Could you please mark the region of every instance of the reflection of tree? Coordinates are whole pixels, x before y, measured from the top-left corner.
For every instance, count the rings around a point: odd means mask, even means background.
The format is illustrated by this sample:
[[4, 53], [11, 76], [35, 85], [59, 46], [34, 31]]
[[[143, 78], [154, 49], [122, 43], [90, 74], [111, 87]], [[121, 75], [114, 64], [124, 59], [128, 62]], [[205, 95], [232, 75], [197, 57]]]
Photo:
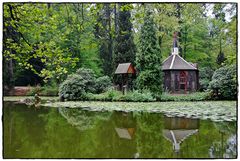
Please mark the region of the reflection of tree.
[[[41, 112], [37, 110], [32, 108], [28, 108], [27, 106], [22, 104], [16, 105], [12, 103], [4, 103], [4, 109], [3, 107], [4, 113], [3, 117], [4, 125], [4, 157], [7, 158], [34, 158], [38, 157], [42, 155], [41, 145], [43, 136], [44, 134], [44, 130], [43, 126], [44, 124], [43, 119], [39, 118], [40, 114], [46, 113], [47, 111], [46, 109], [42, 109]], [[31, 153], [31, 155], [28, 155], [29, 150]]]
[[214, 123], [214, 125], [219, 131], [220, 136], [221, 134], [221, 141], [216, 141], [212, 143], [212, 145], [209, 150], [209, 155], [213, 158], [234, 158], [236, 157], [237, 149], [236, 130], [236, 123], [234, 122], [217, 122], [219, 123]]
[[[211, 148], [214, 144], [214, 146], [220, 145], [221, 148], [221, 142], [226, 142], [227, 137], [229, 137], [231, 132], [227, 134], [225, 135], [227, 136], [222, 137], [222, 134], [220, 133], [218, 128], [216, 128], [216, 123], [205, 120], [201, 120], [200, 122], [200, 126], [198, 135], [194, 136], [190, 137], [192, 138], [187, 139], [182, 143], [181, 147], [182, 151], [181, 156], [183, 158], [207, 158], [211, 157], [216, 158], [222, 158], [224, 157], [220, 153], [216, 155], [211, 155]], [[231, 127], [230, 127], [231, 129], [233, 128]]]
[[137, 130], [136, 134], [137, 150], [140, 158], [171, 158], [172, 152], [171, 148], [171, 144], [164, 138], [161, 131], [162, 131], [163, 127], [163, 119], [162, 115], [158, 114], [142, 113], [143, 114], [136, 115], [137, 123]]
[[110, 113], [108, 112], [101, 113], [85, 111], [80, 109], [61, 108], [60, 108], [57, 109], [59, 109], [59, 113], [66, 119], [67, 119], [68, 123], [76, 127], [80, 130], [84, 130], [88, 129], [93, 128], [93, 126], [97, 123], [94, 121], [99, 120], [108, 120], [110, 117]]

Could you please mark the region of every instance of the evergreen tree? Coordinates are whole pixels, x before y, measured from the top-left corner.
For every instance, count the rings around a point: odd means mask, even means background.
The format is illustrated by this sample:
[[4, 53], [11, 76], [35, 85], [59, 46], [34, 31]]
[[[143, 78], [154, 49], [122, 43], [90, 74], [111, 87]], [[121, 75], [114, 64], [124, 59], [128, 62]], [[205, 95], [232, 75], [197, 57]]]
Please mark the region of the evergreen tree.
[[119, 7], [120, 9], [118, 15], [118, 20], [117, 25], [118, 23], [118, 29], [115, 41], [114, 58], [114, 67], [116, 68], [119, 63], [128, 63], [126, 62], [134, 63], [135, 57], [136, 48], [134, 43], [133, 40], [133, 36], [132, 31], [133, 27], [131, 22], [130, 19], [131, 17], [130, 8], [128, 4], [118, 4], [120, 5]]
[[161, 60], [161, 53], [157, 38], [156, 30], [153, 19], [151, 11], [147, 9], [144, 19], [144, 23], [141, 29], [140, 38], [139, 51], [136, 56], [136, 65], [139, 72], [139, 74], [137, 78], [137, 87], [142, 90], [145, 89], [149, 90], [153, 93], [156, 94], [160, 94], [162, 91], [162, 81]]

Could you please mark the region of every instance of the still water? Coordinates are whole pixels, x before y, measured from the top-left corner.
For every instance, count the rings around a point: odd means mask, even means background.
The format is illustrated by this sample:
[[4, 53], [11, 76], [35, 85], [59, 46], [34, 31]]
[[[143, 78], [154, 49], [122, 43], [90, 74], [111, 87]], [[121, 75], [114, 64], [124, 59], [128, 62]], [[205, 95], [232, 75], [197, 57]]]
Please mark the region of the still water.
[[3, 114], [3, 157], [6, 158], [236, 158], [237, 154], [236, 126], [236, 122], [212, 122], [208, 120], [188, 119], [187, 118], [167, 117], [162, 114], [137, 112], [126, 113], [122, 112], [97, 112], [85, 111], [80, 109], [60, 108], [43, 108], [38, 109], [8, 102], [4, 102]]

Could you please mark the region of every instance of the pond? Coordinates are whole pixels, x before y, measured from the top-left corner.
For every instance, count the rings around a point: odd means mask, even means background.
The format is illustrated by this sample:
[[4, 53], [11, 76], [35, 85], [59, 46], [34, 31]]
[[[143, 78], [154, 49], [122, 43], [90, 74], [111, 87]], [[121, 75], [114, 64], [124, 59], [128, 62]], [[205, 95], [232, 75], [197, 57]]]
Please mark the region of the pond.
[[45, 107], [38, 109], [21, 104], [16, 104], [13, 102], [4, 102], [3, 114], [3, 157], [6, 158], [236, 158], [237, 154], [236, 121], [220, 122], [214, 122], [207, 120], [194, 119], [179, 117], [168, 117], [160, 113], [138, 112], [104, 111], [100, 112], [84, 110], [77, 108], [67, 108], [61, 107], [57, 108]]

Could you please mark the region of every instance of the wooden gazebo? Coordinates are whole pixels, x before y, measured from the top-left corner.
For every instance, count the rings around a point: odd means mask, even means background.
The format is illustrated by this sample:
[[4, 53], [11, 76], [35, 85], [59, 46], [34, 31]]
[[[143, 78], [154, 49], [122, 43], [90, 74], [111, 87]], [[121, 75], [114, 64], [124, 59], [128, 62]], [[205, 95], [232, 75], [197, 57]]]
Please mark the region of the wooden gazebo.
[[119, 64], [115, 72], [115, 75], [121, 75], [120, 81], [118, 78], [117, 82], [120, 88], [120, 90], [124, 91], [124, 89], [128, 89], [131, 88], [131, 84], [130, 86], [132, 80], [135, 76], [136, 75], [136, 71], [132, 64], [130, 63], [121, 63], [123, 64]]
[[199, 76], [198, 71], [197, 64], [195, 64], [188, 62], [181, 57], [178, 53], [177, 37], [175, 33], [174, 35], [173, 46], [172, 54], [165, 60], [164, 61], [162, 65], [162, 70], [164, 74], [164, 91], [166, 91], [172, 93], [182, 93], [193, 92], [197, 90], [199, 85]]

